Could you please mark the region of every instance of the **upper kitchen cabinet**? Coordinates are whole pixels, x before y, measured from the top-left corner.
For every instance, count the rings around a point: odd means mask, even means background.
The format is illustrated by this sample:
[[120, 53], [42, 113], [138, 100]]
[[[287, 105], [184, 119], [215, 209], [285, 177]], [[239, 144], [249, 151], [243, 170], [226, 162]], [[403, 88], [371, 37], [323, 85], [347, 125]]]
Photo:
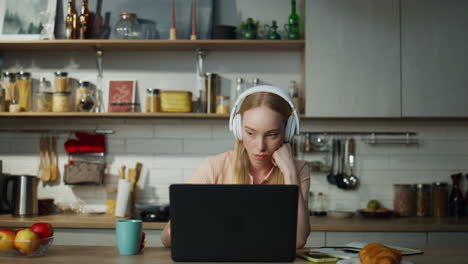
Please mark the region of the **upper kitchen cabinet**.
[[402, 33], [401, 37], [402, 47], [402, 115], [406, 117], [468, 117], [468, 106], [466, 102], [468, 98], [468, 30], [468, 1], [456, 0], [441, 1], [437, 0], [402, 0]]
[[305, 51], [306, 93], [306, 115], [313, 117], [401, 117], [400, 62], [400, 47], [399, 0], [313, 0], [306, 2], [306, 47]]

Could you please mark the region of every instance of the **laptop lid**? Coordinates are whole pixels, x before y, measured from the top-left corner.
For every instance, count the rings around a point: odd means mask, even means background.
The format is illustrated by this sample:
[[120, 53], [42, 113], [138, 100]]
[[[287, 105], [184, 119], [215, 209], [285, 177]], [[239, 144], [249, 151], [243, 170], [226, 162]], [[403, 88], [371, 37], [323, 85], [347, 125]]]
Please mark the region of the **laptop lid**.
[[177, 261], [231, 261], [242, 262], [246, 261], [275, 262], [293, 261], [295, 256], [298, 198], [298, 186], [294, 185], [213, 185], [175, 184], [170, 186], [170, 201], [172, 260]]

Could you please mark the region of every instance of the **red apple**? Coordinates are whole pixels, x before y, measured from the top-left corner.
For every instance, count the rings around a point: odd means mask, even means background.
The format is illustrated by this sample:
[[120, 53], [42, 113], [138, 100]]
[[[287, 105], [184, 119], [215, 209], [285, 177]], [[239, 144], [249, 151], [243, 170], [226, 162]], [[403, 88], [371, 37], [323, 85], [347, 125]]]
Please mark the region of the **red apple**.
[[15, 231], [11, 229], [1, 229], [0, 232], [0, 252], [7, 252], [13, 249], [14, 247], [14, 245]]
[[33, 224], [29, 229], [38, 234], [39, 238], [44, 239], [42, 238], [47, 238], [53, 236], [54, 232], [53, 226], [48, 223], [45, 223], [40, 222]]
[[23, 229], [18, 232], [15, 237], [14, 246], [19, 252], [26, 255], [30, 253], [34, 252], [39, 248], [40, 242], [39, 236], [36, 233], [29, 229]]

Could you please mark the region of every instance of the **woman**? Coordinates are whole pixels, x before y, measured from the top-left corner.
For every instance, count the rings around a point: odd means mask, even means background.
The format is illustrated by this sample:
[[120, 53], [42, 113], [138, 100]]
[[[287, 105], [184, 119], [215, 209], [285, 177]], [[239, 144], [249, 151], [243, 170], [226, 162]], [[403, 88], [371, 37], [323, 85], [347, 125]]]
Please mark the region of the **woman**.
[[[294, 161], [289, 141], [298, 132], [299, 127], [297, 111], [288, 95], [278, 88], [269, 86], [259, 86], [250, 89], [241, 94], [231, 114], [230, 127], [237, 139], [233, 150], [209, 157], [201, 164], [192, 177], [191, 183], [196, 184], [293, 184], [299, 186], [298, 209], [298, 217], [296, 243], [297, 248], [303, 248], [310, 232], [309, 217], [307, 204], [310, 181], [308, 165], [302, 161]], [[164, 246], [170, 247], [170, 224], [167, 224], [162, 233], [161, 239]]]

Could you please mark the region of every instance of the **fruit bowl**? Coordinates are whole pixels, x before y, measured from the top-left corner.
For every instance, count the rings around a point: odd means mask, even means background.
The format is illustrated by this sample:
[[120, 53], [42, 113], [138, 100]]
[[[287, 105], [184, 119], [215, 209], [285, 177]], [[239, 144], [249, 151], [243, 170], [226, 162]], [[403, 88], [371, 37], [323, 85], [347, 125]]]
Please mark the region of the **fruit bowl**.
[[45, 253], [52, 244], [55, 237], [49, 237], [40, 239], [36, 242], [31, 243], [31, 240], [0, 240], [0, 257], [36, 257], [44, 255]]

